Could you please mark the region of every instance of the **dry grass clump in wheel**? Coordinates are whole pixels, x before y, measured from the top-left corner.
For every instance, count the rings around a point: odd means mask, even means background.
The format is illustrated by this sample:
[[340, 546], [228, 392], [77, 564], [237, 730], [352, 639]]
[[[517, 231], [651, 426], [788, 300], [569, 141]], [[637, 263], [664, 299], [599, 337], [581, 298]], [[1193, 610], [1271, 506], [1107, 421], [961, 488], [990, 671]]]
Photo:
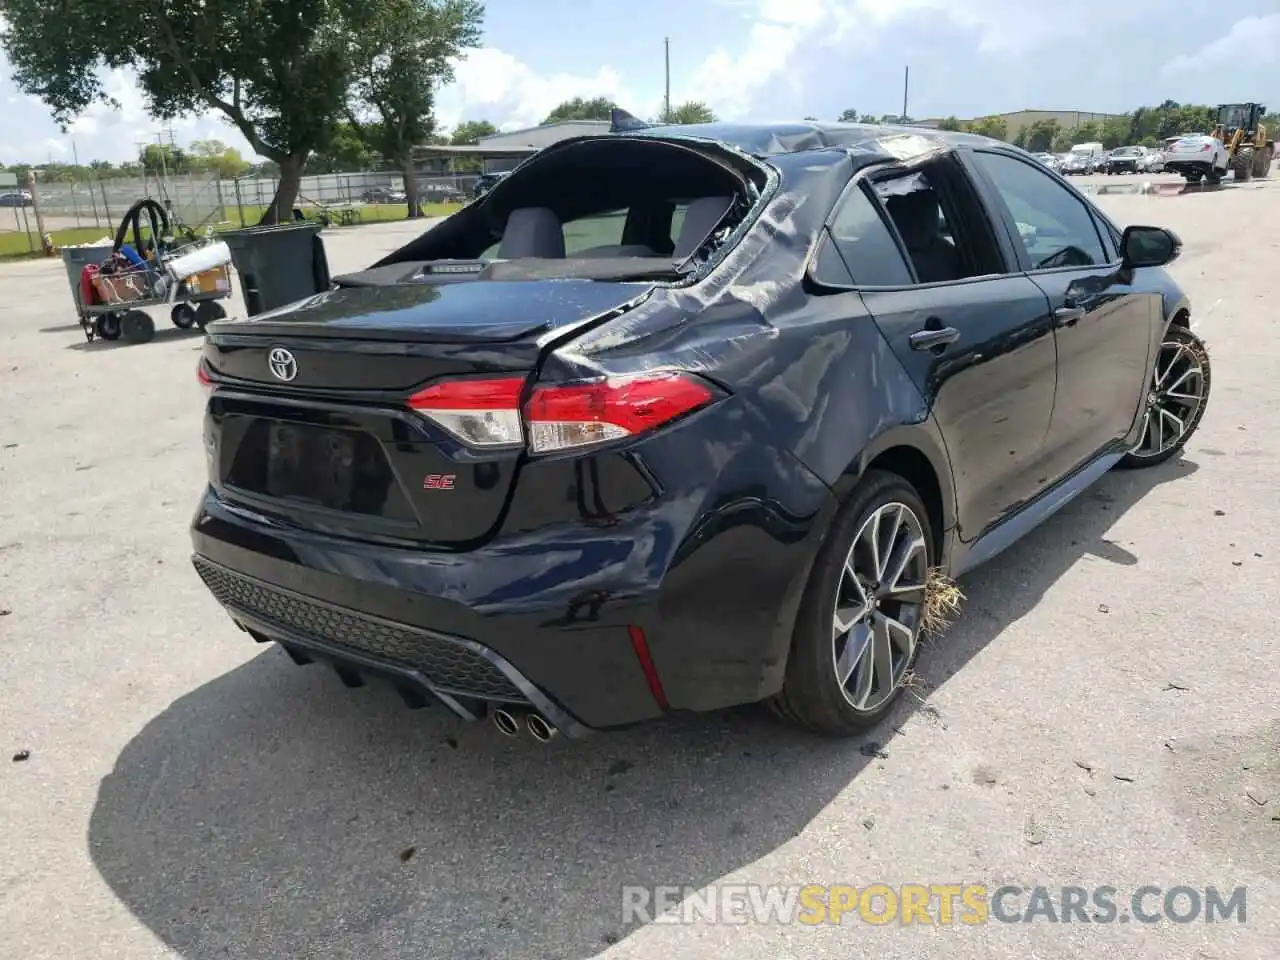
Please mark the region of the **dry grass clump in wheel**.
[[958, 616], [965, 596], [955, 582], [935, 566], [929, 570], [926, 591], [923, 619], [923, 631], [931, 636], [942, 633]]

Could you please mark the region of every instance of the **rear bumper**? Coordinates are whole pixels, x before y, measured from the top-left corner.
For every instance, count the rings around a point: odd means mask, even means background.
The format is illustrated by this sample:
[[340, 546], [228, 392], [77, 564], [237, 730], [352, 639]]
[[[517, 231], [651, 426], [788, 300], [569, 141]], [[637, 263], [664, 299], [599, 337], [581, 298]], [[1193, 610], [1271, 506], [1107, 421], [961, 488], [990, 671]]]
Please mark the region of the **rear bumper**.
[[[388, 677], [411, 705], [440, 702], [464, 720], [477, 719], [496, 703], [540, 712], [567, 736], [655, 719], [669, 709], [705, 710], [758, 700], [777, 690], [785, 662], [791, 619], [816, 541], [793, 529], [782, 544], [758, 528], [732, 527], [695, 549], [677, 532], [691, 520], [680, 504], [654, 502], [612, 527], [548, 527], [462, 553], [392, 547], [340, 538], [289, 526], [227, 501], [207, 487], [192, 524], [193, 563], [209, 589], [237, 623], [259, 640], [279, 642], [298, 662], [331, 661], [347, 684], [358, 685], [367, 674]], [[741, 593], [750, 577], [750, 601]]]
[[494, 651], [472, 641], [410, 627], [294, 593], [238, 573], [198, 555], [192, 559], [198, 575], [235, 621], [260, 642], [275, 642], [283, 646], [296, 663], [305, 664], [320, 660], [331, 662], [346, 686], [361, 686], [369, 674], [389, 679], [412, 708], [438, 702], [463, 720], [478, 721], [485, 714], [480, 704], [502, 704], [537, 711], [569, 737], [585, 735], [586, 728]]

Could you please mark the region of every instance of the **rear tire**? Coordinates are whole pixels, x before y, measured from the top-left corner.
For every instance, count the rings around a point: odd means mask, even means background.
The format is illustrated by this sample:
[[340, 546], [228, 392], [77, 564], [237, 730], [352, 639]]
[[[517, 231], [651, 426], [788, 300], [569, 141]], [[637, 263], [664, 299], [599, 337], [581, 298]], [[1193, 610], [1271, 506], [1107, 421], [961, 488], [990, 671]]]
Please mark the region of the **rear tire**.
[[1118, 466], [1129, 469], [1153, 466], [1167, 461], [1178, 455], [1199, 426], [1208, 403], [1211, 384], [1210, 358], [1204, 342], [1185, 327], [1171, 325], [1164, 334], [1147, 397], [1142, 439], [1120, 462]]
[[93, 325], [93, 332], [101, 339], [105, 341], [114, 341], [119, 339], [121, 335], [121, 326], [119, 316], [113, 313], [105, 313], [95, 318]]
[[812, 569], [795, 626], [782, 690], [770, 703], [781, 717], [822, 735], [844, 737], [858, 735], [875, 726], [890, 710], [900, 695], [916, 653], [924, 619], [928, 577], [935, 561], [935, 547], [927, 510], [915, 488], [897, 474], [869, 470], [837, 514]]
[[1258, 179], [1267, 178], [1274, 158], [1274, 146], [1268, 145], [1255, 153], [1255, 165], [1253, 171], [1253, 176]]
[[227, 317], [226, 311], [220, 303], [212, 300], [200, 301], [195, 310], [195, 321], [202, 330], [210, 323]]
[[148, 342], [154, 338], [155, 332], [155, 325], [153, 319], [144, 310], [127, 310], [120, 318], [121, 337], [129, 344], [140, 344]]
[[1203, 177], [1203, 171], [1192, 171], [1188, 170], [1183, 173], [1185, 179], [1188, 183], [1195, 184], [1200, 183]]
[[1232, 162], [1233, 176], [1235, 181], [1244, 182], [1251, 179], [1255, 162], [1254, 149], [1245, 147], [1239, 150]]
[[171, 313], [171, 321], [177, 328], [185, 330], [194, 326], [197, 321], [196, 311], [190, 304], [180, 303], [173, 307]]

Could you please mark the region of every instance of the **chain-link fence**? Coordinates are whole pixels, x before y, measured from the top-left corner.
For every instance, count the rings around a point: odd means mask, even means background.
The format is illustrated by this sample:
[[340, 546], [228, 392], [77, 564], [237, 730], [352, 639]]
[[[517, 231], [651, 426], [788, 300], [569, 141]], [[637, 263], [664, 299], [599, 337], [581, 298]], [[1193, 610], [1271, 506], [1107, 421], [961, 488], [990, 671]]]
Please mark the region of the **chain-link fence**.
[[[34, 206], [38, 203], [45, 232], [51, 234], [56, 244], [89, 242], [113, 234], [126, 210], [140, 199], [151, 198], [164, 204], [178, 224], [199, 230], [206, 226], [251, 226], [258, 222], [278, 188], [278, 178], [258, 177], [223, 179], [197, 173], [137, 178], [94, 178], [81, 181], [37, 181], [34, 197], [27, 185], [0, 190], [0, 252], [16, 252], [13, 234], [25, 234], [26, 250], [35, 251], [43, 247]], [[379, 220], [395, 217], [394, 207], [405, 205], [403, 177], [387, 172], [371, 172], [304, 176], [295, 205], [305, 212], [376, 206]], [[460, 203], [470, 199], [478, 176], [474, 174], [443, 176], [419, 175], [418, 184], [423, 204]], [[2, 243], [7, 233], [13, 240]]]

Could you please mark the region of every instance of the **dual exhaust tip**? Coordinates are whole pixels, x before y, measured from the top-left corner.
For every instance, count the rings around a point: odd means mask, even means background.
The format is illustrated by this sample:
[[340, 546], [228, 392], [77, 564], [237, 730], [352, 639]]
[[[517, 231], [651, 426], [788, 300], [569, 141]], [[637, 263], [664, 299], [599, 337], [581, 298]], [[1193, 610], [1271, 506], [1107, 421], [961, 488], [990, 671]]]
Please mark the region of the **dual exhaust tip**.
[[501, 733], [510, 737], [518, 737], [523, 729], [534, 739], [541, 743], [548, 743], [558, 734], [557, 728], [538, 713], [530, 712], [519, 715], [498, 707], [492, 714], [494, 724]]

